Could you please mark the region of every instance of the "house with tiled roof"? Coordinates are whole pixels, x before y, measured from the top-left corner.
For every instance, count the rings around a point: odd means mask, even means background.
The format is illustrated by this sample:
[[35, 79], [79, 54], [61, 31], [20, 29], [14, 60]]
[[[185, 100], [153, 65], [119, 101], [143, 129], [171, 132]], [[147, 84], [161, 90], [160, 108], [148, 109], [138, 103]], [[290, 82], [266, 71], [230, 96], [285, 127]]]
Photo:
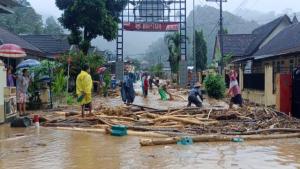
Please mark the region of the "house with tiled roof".
[[[0, 27], [0, 43], [2, 44], [9, 43], [18, 45], [26, 52], [27, 56], [26, 58], [32, 58], [36, 59], [43, 58], [45, 57], [44, 53], [38, 48], [32, 44], [25, 40], [19, 36], [5, 29]], [[6, 63], [6, 59], [2, 59], [5, 61]], [[12, 60], [13, 62], [16, 60]], [[1, 55], [0, 57], [1, 59]], [[16, 62], [18, 62], [17, 60]]]
[[[255, 39], [255, 35], [249, 34], [225, 34], [227, 35], [223, 35], [223, 39], [224, 43], [223, 44], [223, 52], [224, 56], [231, 56], [232, 60], [241, 59], [244, 55], [251, 42]], [[214, 52], [214, 60], [215, 58], [219, 58], [221, 57], [220, 46], [220, 36], [217, 36], [216, 38]]]
[[[296, 89], [291, 87], [294, 80], [292, 77], [294, 71], [300, 64], [300, 24], [295, 16], [292, 21], [286, 14], [256, 29], [250, 34], [246, 36], [242, 35], [224, 35], [224, 41], [223, 56], [230, 53], [233, 57], [233, 62], [232, 62], [239, 71], [239, 78], [240, 86], [242, 90], [242, 94], [244, 98], [256, 103], [268, 106], [276, 106], [277, 109], [283, 112], [289, 113], [293, 112], [295, 116], [300, 117], [300, 99], [296, 100], [293, 97], [297, 91], [300, 96], [300, 88], [295, 90]], [[298, 110], [292, 107], [297, 103]], [[216, 44], [215, 51], [220, 50]]]
[[9, 14], [14, 13], [12, 9], [14, 7], [22, 6], [20, 4], [14, 0], [0, 0], [0, 13], [4, 13]]
[[71, 46], [70, 45], [68, 41], [68, 36], [66, 35], [20, 35], [23, 39], [40, 49], [47, 58], [52, 59], [59, 55], [63, 54], [69, 51]]

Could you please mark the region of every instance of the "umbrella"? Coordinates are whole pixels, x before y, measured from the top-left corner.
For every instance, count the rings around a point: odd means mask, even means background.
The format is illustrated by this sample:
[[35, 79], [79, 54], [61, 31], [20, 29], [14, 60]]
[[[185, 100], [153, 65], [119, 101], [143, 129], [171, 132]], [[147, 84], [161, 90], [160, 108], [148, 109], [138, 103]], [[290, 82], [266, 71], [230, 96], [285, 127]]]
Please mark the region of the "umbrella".
[[108, 68], [104, 67], [101, 67], [97, 68], [97, 73], [102, 73]]
[[0, 46], [0, 55], [1, 57], [12, 58], [22, 58], [26, 56], [26, 54], [24, 50], [19, 46], [14, 44], [4, 44]]
[[17, 69], [26, 68], [38, 66], [41, 64], [40, 62], [34, 59], [28, 59], [23, 61], [16, 67]]

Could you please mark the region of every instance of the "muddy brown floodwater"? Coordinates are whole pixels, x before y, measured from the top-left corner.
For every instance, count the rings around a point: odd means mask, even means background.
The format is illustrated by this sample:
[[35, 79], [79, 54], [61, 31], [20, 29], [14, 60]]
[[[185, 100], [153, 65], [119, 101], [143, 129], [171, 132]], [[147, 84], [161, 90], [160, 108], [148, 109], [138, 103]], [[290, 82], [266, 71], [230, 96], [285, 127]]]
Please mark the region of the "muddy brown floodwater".
[[199, 143], [188, 146], [170, 145], [166, 146], [144, 147], [140, 147], [138, 137], [114, 137], [97, 133], [88, 133], [68, 131], [61, 131], [45, 128], [12, 129], [8, 126], [0, 126], [0, 168], [3, 169], [100, 169], [117, 169], [121, 168], [126, 169], [160, 169], [170, 169], [185, 168], [189, 169], [202, 168], [210, 168], [214, 169], [225, 168], [241, 169], [274, 168], [287, 169], [300, 168], [300, 139], [288, 139], [284, 140], [260, 141], [240, 143]]
[[[199, 143], [188, 146], [173, 145], [149, 147], [140, 147], [138, 137], [114, 137], [97, 133], [89, 133], [57, 130], [46, 128], [11, 129], [7, 124], [0, 126], [0, 169], [178, 169], [257, 169], [295, 169], [300, 168], [300, 139], [293, 139], [260, 141], [239, 143]], [[145, 99], [141, 97], [136, 98], [135, 103], [150, 106], [155, 108], [166, 109], [170, 107], [182, 107], [188, 103], [181, 101], [166, 102], [158, 101], [159, 97], [158, 94], [150, 93], [150, 98]], [[103, 100], [112, 106], [123, 105], [119, 98], [114, 99]]]

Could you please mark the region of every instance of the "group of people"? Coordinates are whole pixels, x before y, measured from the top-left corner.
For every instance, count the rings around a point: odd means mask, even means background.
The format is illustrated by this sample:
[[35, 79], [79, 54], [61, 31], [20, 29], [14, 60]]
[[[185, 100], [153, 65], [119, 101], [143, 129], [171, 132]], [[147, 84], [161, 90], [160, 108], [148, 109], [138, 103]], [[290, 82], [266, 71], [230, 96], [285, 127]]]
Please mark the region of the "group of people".
[[[80, 103], [82, 106], [82, 115], [84, 118], [84, 112], [87, 108], [91, 114], [92, 106], [92, 90], [93, 82], [91, 77], [89, 73], [90, 69], [88, 65], [84, 65], [81, 72], [78, 76], [76, 82], [76, 91], [77, 95], [81, 98]], [[158, 79], [155, 79], [154, 76], [150, 76], [145, 72], [141, 77], [141, 85], [144, 97], [147, 97], [148, 91], [153, 89], [153, 85], [157, 86], [158, 90], [161, 100], [173, 100], [173, 97], [171, 93], [168, 89], [170, 84], [169, 80], [164, 83], [160, 84]], [[126, 73], [124, 80], [120, 82], [120, 89], [122, 100], [125, 104], [129, 105], [134, 102], [135, 96], [134, 84], [136, 76], [132, 73]], [[237, 79], [237, 73], [233, 70], [229, 72], [230, 82], [230, 86], [227, 94], [231, 96], [230, 107], [234, 104], [243, 105], [243, 101]], [[190, 107], [193, 103], [197, 107], [202, 107], [204, 98], [201, 89], [202, 85], [198, 82], [194, 84], [194, 85], [190, 91], [188, 97], [188, 102], [187, 106]], [[25, 86], [27, 81], [25, 80]], [[26, 72], [24, 74], [26, 77]]]
[[[82, 108], [82, 117], [86, 116], [84, 113], [87, 109], [91, 115], [92, 109], [92, 94], [93, 82], [92, 78], [90, 74], [90, 68], [86, 63], [82, 68], [80, 73], [77, 77], [76, 82], [76, 93], [78, 97], [78, 101]], [[21, 73], [17, 76], [12, 73], [12, 69], [10, 66], [7, 70], [7, 87], [15, 87], [16, 83], [17, 95], [17, 101], [19, 113], [20, 116], [26, 115], [26, 109], [27, 93], [30, 82], [31, 82], [28, 69], [23, 69]], [[141, 75], [141, 84], [143, 96], [146, 98], [148, 96], [149, 90], [152, 90], [154, 85], [157, 87], [161, 100], [165, 101], [168, 100], [173, 100], [173, 96], [169, 90], [170, 80], [160, 84], [159, 79], [153, 76], [149, 76], [146, 72]], [[133, 103], [135, 98], [135, 94], [134, 85], [135, 81], [139, 78], [133, 73], [126, 73], [124, 80], [120, 82], [122, 101], [126, 104], [129, 105]], [[243, 101], [237, 79], [238, 75], [234, 70], [231, 70], [229, 74], [230, 82], [229, 89], [227, 94], [231, 96], [230, 105], [230, 109], [234, 104], [243, 105]], [[204, 98], [203, 97], [201, 89], [202, 85], [198, 82], [194, 84], [194, 85], [190, 91], [188, 97], [188, 102], [187, 106], [189, 107], [193, 104], [197, 107], [202, 107]]]

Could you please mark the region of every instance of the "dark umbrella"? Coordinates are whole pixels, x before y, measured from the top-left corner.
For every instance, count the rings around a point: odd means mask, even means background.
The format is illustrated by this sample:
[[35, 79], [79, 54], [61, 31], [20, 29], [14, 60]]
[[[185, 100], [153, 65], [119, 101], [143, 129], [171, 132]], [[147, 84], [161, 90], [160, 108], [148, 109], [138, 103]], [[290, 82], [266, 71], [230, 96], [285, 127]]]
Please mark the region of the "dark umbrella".
[[23, 61], [15, 68], [19, 69], [24, 68], [28, 68], [38, 66], [41, 64], [40, 62], [34, 59], [28, 59]]

